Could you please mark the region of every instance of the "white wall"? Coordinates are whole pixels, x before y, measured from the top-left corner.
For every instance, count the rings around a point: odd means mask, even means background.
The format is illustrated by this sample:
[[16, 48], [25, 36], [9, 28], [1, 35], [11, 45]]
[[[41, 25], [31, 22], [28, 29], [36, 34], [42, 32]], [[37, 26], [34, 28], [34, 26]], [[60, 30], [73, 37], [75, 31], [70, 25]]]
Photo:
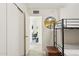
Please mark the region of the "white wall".
[[71, 30], [65, 30], [65, 44], [79, 44], [79, 30], [78, 29], [75, 29]]
[[60, 18], [79, 18], [79, 6], [78, 8], [79, 4], [77, 3], [71, 3], [69, 4], [63, 8], [60, 9]]
[[36, 15], [32, 14], [32, 11], [35, 10], [39, 10], [39, 14], [37, 15], [36, 16], [42, 16], [43, 17], [42, 22], [43, 20], [43, 24], [42, 27], [43, 25], [42, 29], [42, 33], [43, 37], [42, 35], [42, 41], [43, 49], [46, 49], [46, 46], [51, 45], [53, 45], [52, 41], [53, 42], [52, 38], [53, 34], [52, 36], [53, 32], [51, 31], [49, 30], [51, 29], [47, 29], [44, 25], [45, 18], [49, 17], [50, 16], [55, 17], [58, 21], [59, 17], [59, 9], [28, 9], [28, 11], [31, 16], [34, 16]]
[[4, 3], [0, 4], [0, 57], [2, 55], [6, 55], [6, 4], [2, 4]]
[[[73, 4], [75, 3], [70, 3], [72, 4], [69, 4], [63, 8], [60, 9], [60, 18], [79, 18], [79, 4], [77, 3]], [[65, 43], [75, 43], [79, 44], [79, 35], [78, 37], [79, 33], [79, 30], [65, 30]]]

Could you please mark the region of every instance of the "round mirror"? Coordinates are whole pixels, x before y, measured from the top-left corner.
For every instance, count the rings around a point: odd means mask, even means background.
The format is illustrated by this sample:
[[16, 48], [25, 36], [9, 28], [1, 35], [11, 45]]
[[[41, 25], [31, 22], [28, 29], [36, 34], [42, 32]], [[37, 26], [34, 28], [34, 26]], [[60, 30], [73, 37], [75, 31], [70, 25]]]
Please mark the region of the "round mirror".
[[53, 17], [47, 17], [44, 22], [45, 27], [49, 29], [52, 29], [56, 22], [56, 19]]

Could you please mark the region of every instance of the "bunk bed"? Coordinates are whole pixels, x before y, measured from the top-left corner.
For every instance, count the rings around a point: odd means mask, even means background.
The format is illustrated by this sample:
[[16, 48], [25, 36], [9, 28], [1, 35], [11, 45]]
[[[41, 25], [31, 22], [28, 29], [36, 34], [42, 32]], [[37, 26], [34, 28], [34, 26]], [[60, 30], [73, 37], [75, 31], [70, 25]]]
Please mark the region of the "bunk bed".
[[[70, 29], [71, 30], [71, 29], [79, 29], [79, 19], [78, 18], [73, 18], [72, 19], [70, 18], [70, 19], [63, 19], [56, 22], [56, 25], [55, 25], [55, 34], [54, 35], [55, 35], [55, 42], [54, 42], [56, 47], [58, 47], [59, 50], [61, 51], [62, 54], [62, 56], [66, 55], [65, 56], [71, 56], [74, 55], [75, 56], [76, 55], [77, 56], [78, 55], [79, 56], [79, 45], [74, 44], [75, 45], [67, 44], [66, 45], [64, 44], [64, 39], [65, 39], [64, 37], [66, 36], [64, 34], [66, 33], [64, 32], [65, 30]], [[60, 35], [60, 38], [57, 37]], [[58, 35], [59, 32], [61, 33]], [[59, 43], [60, 40], [60, 43]], [[59, 31], [59, 32], [58, 32]], [[59, 41], [58, 41], [59, 40]]]

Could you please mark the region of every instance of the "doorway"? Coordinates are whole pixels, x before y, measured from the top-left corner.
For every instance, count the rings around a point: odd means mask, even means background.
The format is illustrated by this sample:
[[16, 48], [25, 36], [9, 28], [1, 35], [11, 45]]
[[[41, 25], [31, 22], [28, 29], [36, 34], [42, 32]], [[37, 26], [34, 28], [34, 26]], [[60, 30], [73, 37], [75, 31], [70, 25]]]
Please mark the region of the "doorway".
[[[42, 54], [42, 16], [30, 16], [30, 52], [31, 50], [30, 55], [42, 55], [41, 52]], [[39, 53], [40, 51], [41, 53]], [[33, 54], [33, 52], [34, 52], [34, 53]]]

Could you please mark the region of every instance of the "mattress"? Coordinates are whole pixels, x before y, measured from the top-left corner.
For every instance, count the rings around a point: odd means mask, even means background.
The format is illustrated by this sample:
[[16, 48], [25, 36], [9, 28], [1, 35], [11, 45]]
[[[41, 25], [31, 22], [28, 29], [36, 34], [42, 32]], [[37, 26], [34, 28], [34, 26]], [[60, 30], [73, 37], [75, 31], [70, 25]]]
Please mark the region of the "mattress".
[[65, 44], [64, 51], [65, 56], [79, 56], [79, 44]]

